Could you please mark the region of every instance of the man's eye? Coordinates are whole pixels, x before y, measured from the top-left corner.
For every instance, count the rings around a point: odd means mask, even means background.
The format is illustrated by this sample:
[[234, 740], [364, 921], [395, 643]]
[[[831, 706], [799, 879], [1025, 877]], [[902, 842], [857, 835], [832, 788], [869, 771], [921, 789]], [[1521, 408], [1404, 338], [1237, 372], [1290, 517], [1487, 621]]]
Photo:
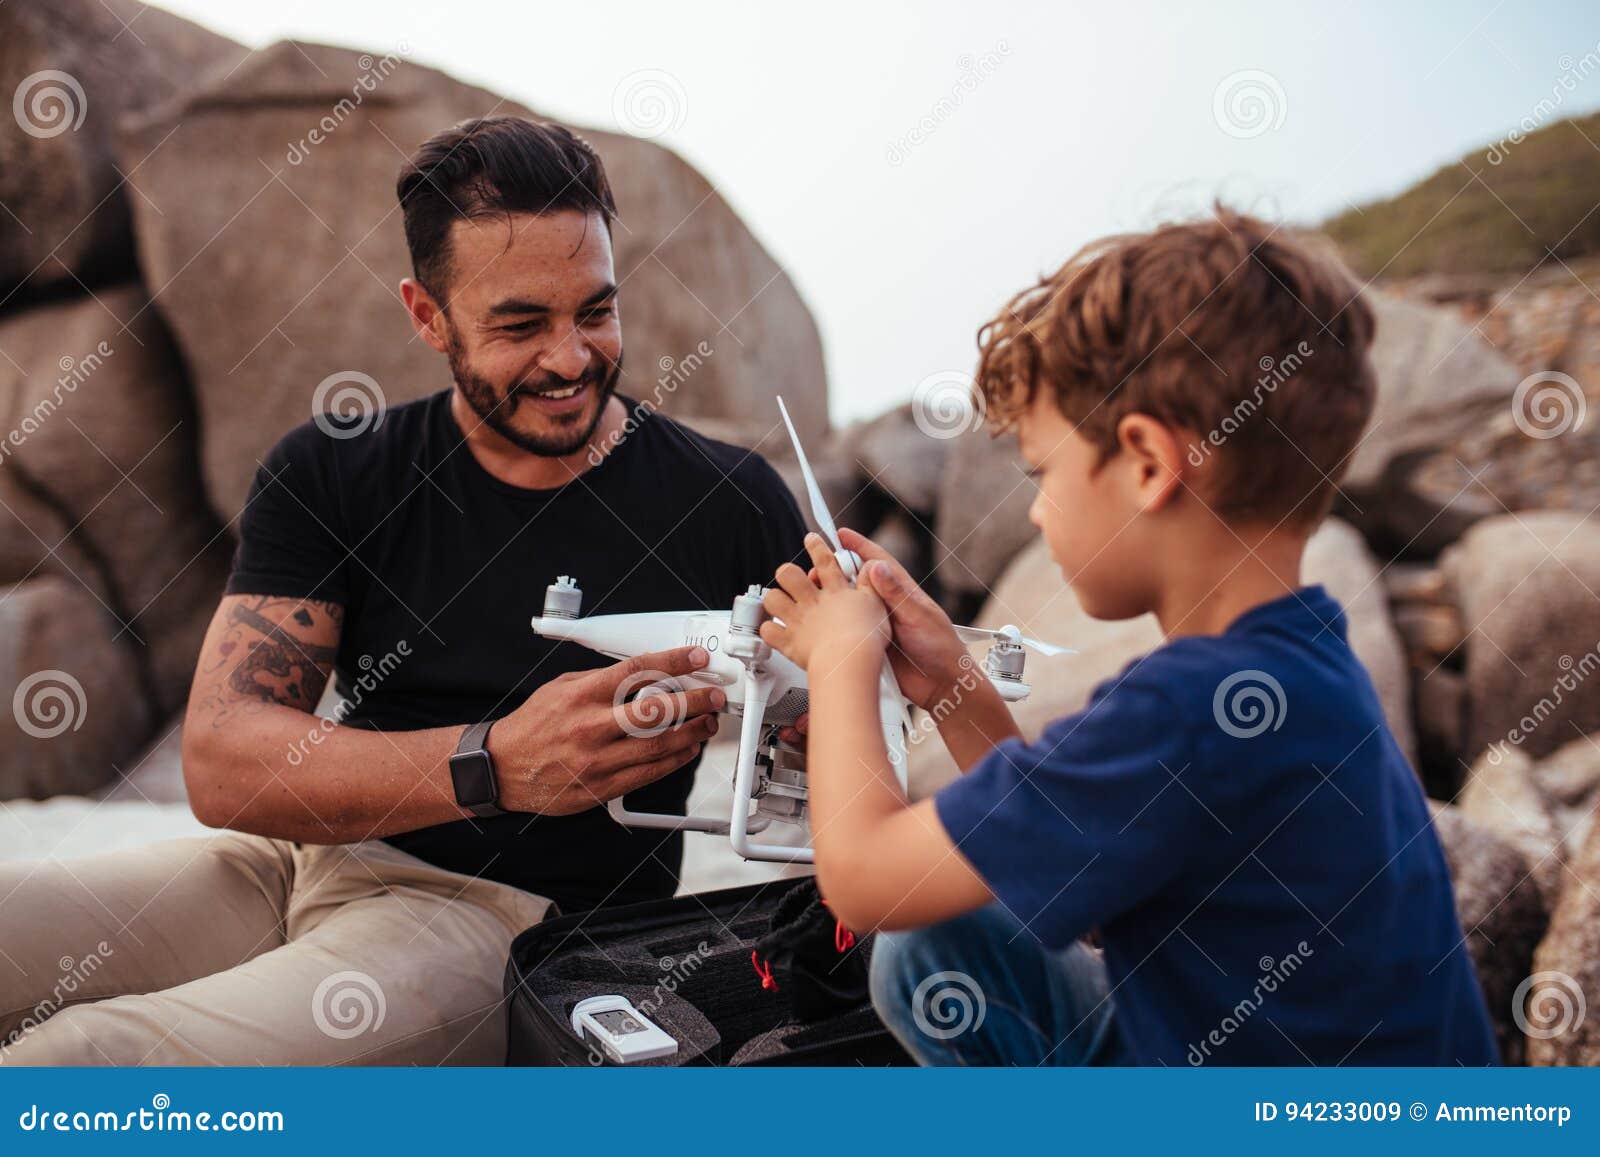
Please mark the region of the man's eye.
[[584, 324], [596, 324], [605, 321], [615, 315], [615, 308], [611, 306], [605, 306], [587, 312], [584, 316]]
[[515, 323], [501, 327], [502, 332], [518, 334], [531, 332], [543, 326], [541, 320], [536, 319], [527, 321]]

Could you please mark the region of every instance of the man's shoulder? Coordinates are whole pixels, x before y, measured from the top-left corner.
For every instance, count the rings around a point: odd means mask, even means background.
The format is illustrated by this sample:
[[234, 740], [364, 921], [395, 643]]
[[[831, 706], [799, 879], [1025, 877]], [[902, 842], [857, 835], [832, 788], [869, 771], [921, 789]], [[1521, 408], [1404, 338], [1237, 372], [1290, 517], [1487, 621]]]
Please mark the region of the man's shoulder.
[[662, 413], [624, 400], [631, 421], [640, 422], [640, 429], [648, 429], [656, 449], [677, 459], [675, 466], [691, 479], [696, 478], [713, 483], [724, 479], [737, 486], [753, 498], [763, 494], [779, 496], [792, 502], [792, 496], [786, 483], [763, 455], [756, 450], [712, 437]]

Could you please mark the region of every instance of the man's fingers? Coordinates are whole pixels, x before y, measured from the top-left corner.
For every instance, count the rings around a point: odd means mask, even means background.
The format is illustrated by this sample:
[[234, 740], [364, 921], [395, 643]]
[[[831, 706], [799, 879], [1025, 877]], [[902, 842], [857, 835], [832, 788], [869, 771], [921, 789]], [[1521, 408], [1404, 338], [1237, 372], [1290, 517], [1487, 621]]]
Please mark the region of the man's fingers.
[[652, 674], [659, 676], [671, 676], [688, 674], [705, 666], [709, 660], [709, 654], [703, 647], [693, 646], [641, 654], [601, 670], [606, 687], [613, 693], [629, 681], [639, 682], [641, 676]]
[[780, 588], [786, 593], [795, 604], [807, 604], [816, 597], [816, 589], [800, 568], [792, 563], [786, 563], [779, 567], [775, 575], [775, 580]]
[[604, 794], [609, 798], [616, 798], [649, 784], [685, 766], [701, 753], [702, 745], [697, 742], [685, 748], [676, 750], [665, 756], [648, 762], [624, 766], [610, 776], [604, 785]]
[[692, 718], [721, 710], [726, 705], [726, 694], [718, 687], [695, 687], [683, 691], [647, 690], [617, 707], [618, 725], [625, 733], [632, 735], [657, 732], [680, 724]]
[[632, 765], [650, 763], [691, 747], [697, 747], [712, 737], [718, 729], [716, 715], [703, 715], [672, 725], [640, 729], [624, 736], [603, 748], [595, 757], [595, 765], [602, 773], [613, 773]]

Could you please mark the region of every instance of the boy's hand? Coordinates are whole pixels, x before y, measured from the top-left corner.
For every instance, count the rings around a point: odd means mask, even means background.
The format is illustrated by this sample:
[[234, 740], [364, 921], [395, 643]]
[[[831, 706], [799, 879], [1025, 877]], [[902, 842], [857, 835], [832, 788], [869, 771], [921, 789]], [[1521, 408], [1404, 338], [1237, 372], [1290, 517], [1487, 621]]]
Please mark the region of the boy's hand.
[[767, 591], [763, 605], [780, 622], [766, 621], [761, 628], [761, 638], [801, 667], [809, 668], [814, 659], [835, 662], [858, 652], [881, 663], [881, 656], [890, 639], [889, 615], [880, 596], [866, 586], [852, 587], [846, 579], [833, 552], [820, 535], [808, 534], [804, 542], [814, 565], [815, 581], [793, 563], [784, 564], [776, 573], [777, 589]]
[[929, 712], [971, 668], [970, 654], [955, 632], [949, 617], [920, 587], [898, 561], [870, 539], [850, 529], [839, 530], [842, 546], [857, 553], [864, 561], [862, 585], [869, 585], [882, 599], [888, 608], [892, 631], [891, 666], [902, 693], [915, 705]]

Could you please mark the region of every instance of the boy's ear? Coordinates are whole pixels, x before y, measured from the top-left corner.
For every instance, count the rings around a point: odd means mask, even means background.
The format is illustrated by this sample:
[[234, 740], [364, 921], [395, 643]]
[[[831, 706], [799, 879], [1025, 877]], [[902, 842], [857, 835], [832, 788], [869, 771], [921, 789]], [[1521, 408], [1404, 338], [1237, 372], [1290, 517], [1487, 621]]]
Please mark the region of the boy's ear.
[[1118, 424], [1117, 435], [1120, 452], [1127, 462], [1136, 500], [1144, 513], [1158, 513], [1172, 501], [1181, 486], [1186, 464], [1182, 442], [1173, 428], [1145, 414], [1133, 413], [1124, 416]]

